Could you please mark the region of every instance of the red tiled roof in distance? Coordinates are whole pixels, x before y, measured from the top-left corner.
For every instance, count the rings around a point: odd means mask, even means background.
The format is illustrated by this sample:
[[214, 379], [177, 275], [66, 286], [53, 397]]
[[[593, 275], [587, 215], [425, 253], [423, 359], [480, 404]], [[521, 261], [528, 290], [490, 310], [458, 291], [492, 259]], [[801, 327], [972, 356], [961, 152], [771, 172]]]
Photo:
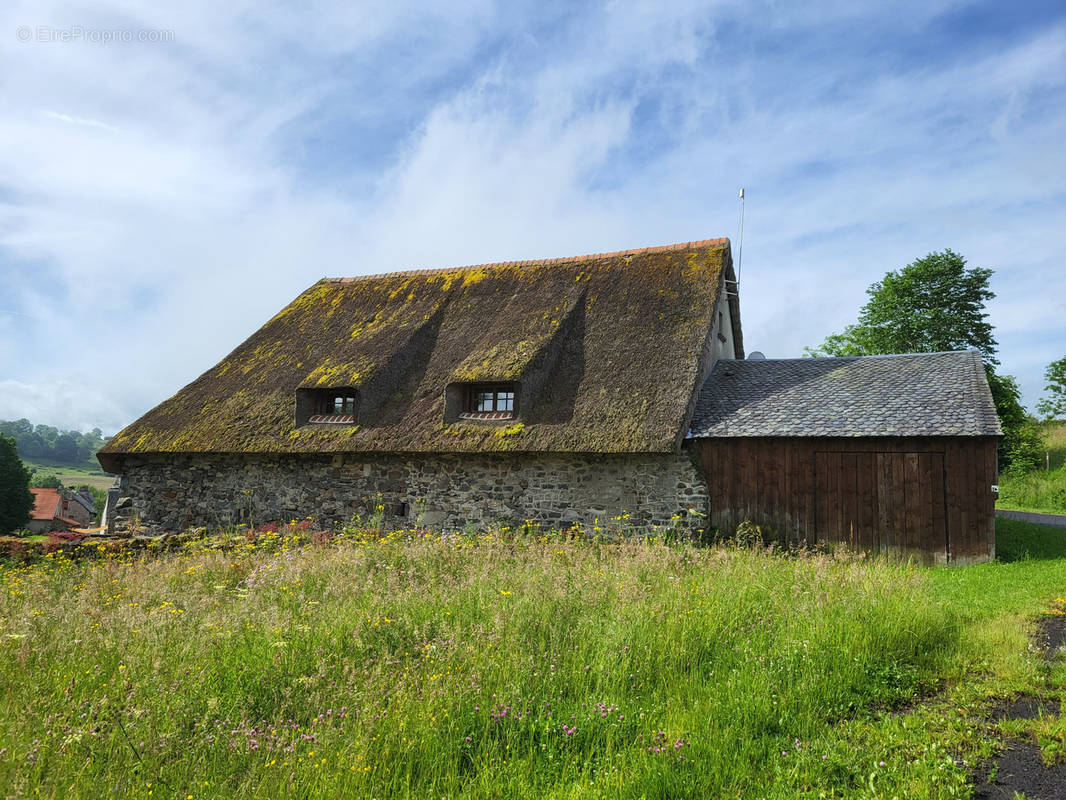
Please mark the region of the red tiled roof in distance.
[[50, 520], [55, 518], [59, 515], [61, 498], [59, 494], [58, 490], [50, 488], [34, 488], [30, 490], [34, 494], [35, 503], [31, 513], [32, 520]]

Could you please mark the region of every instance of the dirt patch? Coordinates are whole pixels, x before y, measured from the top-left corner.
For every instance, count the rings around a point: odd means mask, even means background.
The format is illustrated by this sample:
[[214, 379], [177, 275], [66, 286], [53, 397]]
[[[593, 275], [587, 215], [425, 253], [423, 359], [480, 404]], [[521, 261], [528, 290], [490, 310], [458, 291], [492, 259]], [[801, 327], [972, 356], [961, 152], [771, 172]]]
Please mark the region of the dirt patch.
[[1060, 713], [1060, 705], [1058, 701], [1052, 700], [1047, 700], [1031, 695], [1023, 695], [1006, 704], [995, 709], [992, 714], [992, 719], [997, 722], [1005, 720], [1031, 720], [1052, 714], [1056, 715]]
[[1030, 800], [1066, 800], [1066, 763], [1059, 763], [1049, 768], [1044, 766], [1037, 745], [1027, 742], [1012, 742], [1010, 748], [997, 756], [995, 777], [990, 784], [986, 774], [976, 783], [974, 800], [1013, 800], [1016, 793], [1022, 793]]
[[1051, 659], [1066, 647], [1066, 615], [1057, 614], [1042, 619], [1039, 625], [1036, 644], [1044, 649], [1046, 658]]
[[[1039, 747], [1030, 740], [1011, 740], [1005, 750], [984, 770], [975, 775], [975, 800], [1011, 800], [1020, 793], [1030, 800], [1066, 800], [1066, 763], [1057, 763], [1048, 768], [1042, 761]], [[1058, 701], [1024, 694], [992, 712], [992, 720], [1029, 720], [1061, 712], [1061, 705]], [[1046, 659], [1054, 659], [1066, 644], [1066, 616], [1048, 616], [1040, 620], [1034, 642]]]

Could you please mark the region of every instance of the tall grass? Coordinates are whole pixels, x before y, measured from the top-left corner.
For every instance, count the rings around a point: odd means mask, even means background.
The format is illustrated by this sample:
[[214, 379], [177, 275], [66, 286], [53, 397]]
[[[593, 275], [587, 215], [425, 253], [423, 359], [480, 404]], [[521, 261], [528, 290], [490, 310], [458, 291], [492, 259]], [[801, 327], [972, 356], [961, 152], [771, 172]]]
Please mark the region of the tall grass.
[[1052, 471], [1038, 470], [1019, 476], [1003, 477], [996, 506], [1000, 508], [1059, 514], [1066, 514], [1066, 466]]
[[[763, 551], [645, 543], [605, 544], [550, 535], [440, 537], [414, 532], [313, 542], [294, 531], [258, 539], [202, 540], [171, 554], [135, 557], [126, 552], [77, 562], [58, 553], [28, 565], [0, 563], [0, 795], [53, 797], [743, 797], [846, 796], [876, 785], [900, 796], [944, 796], [963, 789], [967, 773], [911, 729], [858, 740], [854, 723], [918, 697], [945, 676], [966, 674], [972, 666], [964, 638], [967, 603], [948, 602], [965, 594], [937, 578], [951, 573], [847, 555], [790, 556]], [[971, 580], [964, 592], [987, 591]]]
[[1066, 424], [1050, 422], [1043, 425], [1042, 436], [1047, 452], [1047, 462], [1050, 469], [1039, 469], [1026, 474], [1001, 476], [997, 507], [1002, 508], [1047, 513], [1066, 514]]
[[1044, 439], [1048, 452], [1049, 465], [1050, 469], [1059, 469], [1066, 466], [1066, 423], [1060, 422], [1049, 422], [1044, 425]]

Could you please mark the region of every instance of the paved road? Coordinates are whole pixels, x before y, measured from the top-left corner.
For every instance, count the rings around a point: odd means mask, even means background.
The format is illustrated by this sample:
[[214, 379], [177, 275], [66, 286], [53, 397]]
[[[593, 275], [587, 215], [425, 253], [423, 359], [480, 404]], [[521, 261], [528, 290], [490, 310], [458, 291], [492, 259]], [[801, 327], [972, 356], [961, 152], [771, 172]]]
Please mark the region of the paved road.
[[995, 509], [996, 516], [1000, 517], [1049, 526], [1062, 528], [1066, 528], [1066, 515], [1047, 514], [1001, 509]]

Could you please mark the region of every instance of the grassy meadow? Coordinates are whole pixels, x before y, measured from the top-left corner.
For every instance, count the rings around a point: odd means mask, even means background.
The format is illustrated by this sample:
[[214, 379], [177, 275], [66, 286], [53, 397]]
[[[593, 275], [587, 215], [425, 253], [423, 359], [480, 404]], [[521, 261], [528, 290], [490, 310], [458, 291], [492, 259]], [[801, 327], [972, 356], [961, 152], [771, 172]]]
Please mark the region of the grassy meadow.
[[[1002, 731], [985, 719], [996, 700], [1022, 690], [1060, 696], [1066, 680], [1062, 665], [1048, 667], [1026, 644], [1036, 615], [1066, 610], [1066, 535], [1003, 520], [999, 549], [1007, 561], [960, 569], [934, 569], [846, 554], [792, 554], [730, 546], [702, 547], [653, 541], [608, 543], [533, 531], [442, 536], [418, 531], [312, 533], [298, 525], [256, 535], [228, 534], [188, 542], [175, 552], [135, 554], [98, 547], [92, 558], [53, 553], [29, 563], [0, 562], [0, 795], [11, 797], [468, 797], [659, 797], [965, 797], [973, 764], [990, 754]], [[1058, 726], [1044, 736], [1052, 748]]]
[[114, 485], [116, 477], [103, 472], [94, 457], [91, 461], [78, 465], [47, 460], [38, 460], [22, 459], [23, 463], [28, 469], [35, 470], [38, 475], [54, 475], [61, 481], [64, 486], [75, 487], [82, 485], [89, 485], [98, 489], [105, 490]]

